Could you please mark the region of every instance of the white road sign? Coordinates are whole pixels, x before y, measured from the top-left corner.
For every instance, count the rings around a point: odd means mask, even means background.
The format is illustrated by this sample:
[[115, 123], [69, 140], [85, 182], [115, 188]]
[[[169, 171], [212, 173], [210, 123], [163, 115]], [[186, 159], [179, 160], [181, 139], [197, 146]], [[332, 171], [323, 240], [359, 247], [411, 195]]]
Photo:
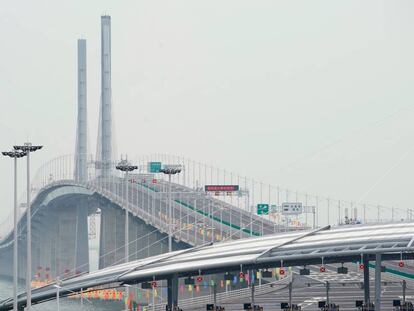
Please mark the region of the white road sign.
[[302, 203], [298, 202], [292, 202], [294, 203], [285, 202], [287, 203], [282, 203], [282, 214], [285, 215], [298, 215], [303, 213], [303, 210]]

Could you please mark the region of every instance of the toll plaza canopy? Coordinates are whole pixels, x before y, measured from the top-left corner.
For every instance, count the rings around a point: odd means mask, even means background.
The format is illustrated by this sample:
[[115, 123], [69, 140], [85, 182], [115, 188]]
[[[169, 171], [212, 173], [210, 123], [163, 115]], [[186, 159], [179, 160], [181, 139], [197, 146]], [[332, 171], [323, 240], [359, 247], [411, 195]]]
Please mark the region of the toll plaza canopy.
[[[60, 281], [60, 295], [64, 296], [96, 286], [109, 284], [113, 286], [180, 277], [184, 277], [201, 274], [209, 274], [252, 269], [295, 266], [316, 264], [348, 262], [359, 261], [364, 254], [370, 260], [374, 260], [376, 254], [382, 254], [382, 260], [394, 260], [402, 258], [414, 258], [414, 223], [401, 222], [395, 223], [372, 225], [356, 225], [333, 227], [328, 226], [314, 230], [262, 236], [217, 243], [173, 252], [106, 268], [95, 272]], [[32, 293], [32, 302], [37, 303], [52, 299], [56, 296], [56, 283], [38, 289], [34, 289]], [[12, 299], [0, 302], [0, 310], [12, 310]], [[19, 294], [19, 304], [25, 305], [26, 294]]]

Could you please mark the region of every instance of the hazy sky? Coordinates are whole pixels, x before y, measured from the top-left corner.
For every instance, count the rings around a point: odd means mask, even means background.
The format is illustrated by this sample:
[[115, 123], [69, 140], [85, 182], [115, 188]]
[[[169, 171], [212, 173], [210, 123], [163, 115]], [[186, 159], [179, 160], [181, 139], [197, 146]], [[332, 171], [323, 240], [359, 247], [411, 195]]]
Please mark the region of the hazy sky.
[[[342, 199], [358, 200], [375, 185], [364, 201], [405, 208], [411, 206], [414, 147], [414, 94], [414, 1], [385, 1], [308, 1], [229, 1], [87, 0], [55, 1], [29, 0], [25, 1], [0, 1], [0, 106], [0, 146], [4, 150], [27, 139], [46, 147], [33, 156], [33, 171], [44, 161], [58, 155], [74, 153], [77, 97], [76, 39], [87, 38], [89, 139], [91, 150], [95, 151], [100, 89], [100, 15], [112, 15], [112, 81], [118, 151], [132, 155], [160, 152], [183, 155], [271, 183]], [[12, 162], [4, 157], [0, 162], [0, 221], [12, 210]], [[25, 185], [21, 177], [20, 190]]]

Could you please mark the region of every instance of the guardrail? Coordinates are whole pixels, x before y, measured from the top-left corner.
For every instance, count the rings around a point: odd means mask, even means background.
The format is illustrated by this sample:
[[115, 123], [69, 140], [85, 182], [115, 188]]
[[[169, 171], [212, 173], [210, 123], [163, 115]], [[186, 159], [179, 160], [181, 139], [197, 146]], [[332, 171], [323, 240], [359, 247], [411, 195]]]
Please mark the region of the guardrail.
[[[157, 161], [164, 163], [177, 163], [183, 166], [183, 172], [172, 177], [173, 184], [179, 185], [195, 192], [203, 190], [203, 185], [214, 184], [237, 184], [240, 188], [240, 192], [216, 197], [211, 196], [209, 199], [216, 202], [220, 202], [222, 206], [248, 214], [253, 214], [257, 227], [251, 233], [244, 221], [241, 226], [235, 225], [232, 232], [239, 231], [242, 238], [245, 234], [256, 235], [263, 235], [263, 222], [269, 222], [288, 229], [302, 229], [311, 225], [318, 227], [324, 223], [342, 223], [346, 212], [350, 212], [350, 219], [359, 219], [365, 222], [384, 222], [405, 219], [412, 219], [414, 215], [413, 210], [349, 202], [299, 192], [270, 185], [204, 164], [180, 157], [160, 154], [153, 154], [148, 156], [137, 157], [132, 161], [139, 166], [138, 174], [147, 174], [147, 166], [150, 161]], [[74, 180], [75, 159], [74, 155], [63, 155], [43, 164], [34, 176], [31, 185], [32, 198], [35, 198], [37, 193], [52, 183], [59, 180]], [[305, 206], [315, 206], [316, 216], [312, 217], [306, 213], [294, 217], [300, 220], [297, 224], [293, 225], [285, 221], [289, 218], [277, 213], [269, 213], [269, 215], [256, 215], [256, 205], [265, 203], [271, 206], [279, 206], [283, 202], [302, 202]], [[96, 163], [91, 155], [87, 155], [88, 162], [87, 173], [87, 181], [93, 181], [97, 179]], [[0, 240], [11, 232], [13, 224], [13, 219], [12, 215], [0, 224]], [[24, 215], [26, 208], [25, 204], [21, 204], [19, 210], [19, 220]], [[220, 225], [233, 227], [234, 223], [221, 220]], [[121, 174], [114, 170], [113, 175], [120, 180]], [[220, 217], [211, 217], [216, 223]], [[20, 202], [25, 202], [25, 195], [23, 195]]]

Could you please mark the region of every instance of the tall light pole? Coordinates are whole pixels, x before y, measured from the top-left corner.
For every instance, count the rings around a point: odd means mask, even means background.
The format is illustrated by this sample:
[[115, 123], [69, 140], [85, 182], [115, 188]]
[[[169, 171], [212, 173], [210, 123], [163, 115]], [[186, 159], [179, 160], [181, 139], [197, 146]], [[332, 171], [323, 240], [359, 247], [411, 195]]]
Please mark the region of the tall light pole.
[[3, 155], [10, 157], [14, 159], [14, 222], [13, 245], [13, 310], [18, 311], [17, 296], [17, 289], [18, 267], [18, 242], [17, 219], [17, 208], [18, 210], [17, 202], [17, 159], [25, 156], [26, 154], [25, 152], [17, 151], [12, 151], [8, 152], [2, 152]]
[[53, 285], [56, 289], [56, 295], [57, 307], [57, 311], [60, 311], [60, 295], [61, 283], [59, 277], [57, 277], [56, 282], [56, 283], [57, 284]]
[[128, 187], [128, 173], [134, 170], [138, 169], [138, 166], [131, 165], [126, 158], [125, 160], [121, 160], [116, 166], [116, 169], [125, 172], [125, 194], [126, 198], [125, 215], [125, 262], [126, 264], [129, 260], [129, 212]]
[[13, 146], [16, 151], [18, 150], [26, 153], [27, 157], [27, 207], [26, 211], [27, 217], [27, 268], [26, 281], [27, 303], [26, 310], [31, 310], [31, 290], [32, 268], [32, 261], [31, 238], [31, 207], [30, 205], [31, 201], [30, 192], [31, 194], [30, 183], [30, 152], [34, 152], [41, 149], [44, 146], [38, 146], [32, 145], [29, 141], [23, 145], [19, 146]]
[[164, 165], [163, 169], [162, 167], [160, 171], [160, 172], [165, 174], [168, 175], [169, 184], [168, 201], [168, 216], [169, 220], [168, 229], [168, 240], [169, 252], [173, 251], [172, 250], [172, 211], [171, 190], [171, 176], [179, 173], [183, 170], [181, 165]]
[[[128, 180], [128, 173], [134, 170], [138, 169], [138, 166], [131, 165], [126, 158], [125, 160], [121, 160], [116, 166], [116, 169], [121, 171], [125, 173], [125, 195], [126, 199], [125, 214], [125, 263], [129, 262], [129, 208], [128, 187], [129, 189]], [[126, 290], [127, 299], [129, 299], [129, 287], [127, 287]], [[129, 306], [128, 309], [129, 311]]]

